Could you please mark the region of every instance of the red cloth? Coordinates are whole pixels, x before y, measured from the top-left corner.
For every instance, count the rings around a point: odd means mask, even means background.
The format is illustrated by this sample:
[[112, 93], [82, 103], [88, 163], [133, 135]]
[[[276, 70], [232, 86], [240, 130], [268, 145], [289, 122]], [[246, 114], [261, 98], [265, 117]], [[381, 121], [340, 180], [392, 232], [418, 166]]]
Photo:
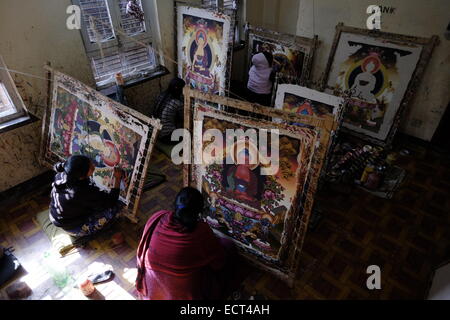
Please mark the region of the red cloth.
[[186, 300], [212, 298], [219, 298], [220, 290], [217, 275], [225, 264], [225, 251], [219, 240], [214, 234], [209, 225], [200, 221], [193, 232], [188, 232], [173, 219], [173, 212], [165, 211], [158, 211], [147, 222], [138, 248], [137, 255], [138, 276], [136, 280], [136, 287], [141, 299], [162, 300]]

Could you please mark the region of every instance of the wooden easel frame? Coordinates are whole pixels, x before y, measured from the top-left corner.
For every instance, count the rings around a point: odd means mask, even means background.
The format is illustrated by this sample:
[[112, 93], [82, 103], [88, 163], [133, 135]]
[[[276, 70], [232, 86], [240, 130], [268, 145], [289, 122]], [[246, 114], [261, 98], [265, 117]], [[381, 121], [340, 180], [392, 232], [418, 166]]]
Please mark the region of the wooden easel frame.
[[333, 65], [337, 49], [342, 33], [348, 33], [366, 36], [376, 39], [381, 39], [389, 43], [394, 43], [400, 45], [408, 45], [409, 44], [422, 46], [422, 51], [414, 71], [411, 76], [409, 83], [404, 95], [401, 100], [397, 111], [394, 117], [393, 122], [385, 139], [383, 140], [364, 134], [342, 126], [342, 130], [363, 140], [385, 147], [390, 147], [392, 143], [406, 109], [413, 99], [415, 93], [420, 85], [422, 76], [424, 73], [430, 59], [435, 46], [439, 45], [439, 37], [435, 35], [429, 38], [411, 36], [384, 32], [377, 30], [369, 30], [346, 26], [341, 22], [336, 25], [336, 32], [325, 71], [321, 86], [321, 91], [330, 90], [335, 90], [334, 95], [339, 95], [348, 99], [343, 92], [338, 92], [328, 85], [330, 73]]
[[42, 165], [48, 168], [53, 168], [54, 164], [64, 160], [55, 154], [50, 150], [50, 124], [51, 110], [54, 104], [53, 95], [55, 88], [55, 83], [53, 80], [56, 74], [61, 75], [71, 80], [79, 83], [79, 87], [85, 90], [86, 97], [106, 101], [112, 107], [122, 113], [135, 118], [140, 124], [149, 126], [151, 129], [148, 136], [142, 138], [146, 138], [145, 147], [145, 153], [141, 157], [141, 161], [136, 178], [130, 182], [131, 194], [129, 203], [125, 210], [125, 215], [131, 222], [135, 223], [139, 222], [137, 217], [140, 199], [142, 194], [150, 158], [159, 132], [161, 128], [160, 120], [150, 118], [103, 95], [97, 91], [87, 86], [75, 79], [60, 72], [55, 70], [48, 65], [46, 65], [48, 86], [47, 95], [47, 105], [44, 112], [42, 123], [42, 134], [41, 139], [40, 154], [39, 158]]
[[[322, 118], [299, 115], [286, 111], [265, 107], [260, 105], [220, 96], [207, 94], [185, 87], [184, 92], [185, 101], [184, 120], [185, 127], [189, 132], [193, 132], [193, 116], [197, 108], [196, 101], [208, 104], [217, 104], [225, 106], [227, 110], [231, 109], [250, 112], [250, 113], [284, 120], [288, 122], [302, 123], [308, 126], [314, 134], [314, 143], [310, 145], [311, 166], [307, 171], [307, 175], [303, 177], [299, 176], [297, 187], [301, 183], [309, 182], [306, 193], [297, 194], [293, 201], [292, 209], [294, 213], [290, 216], [293, 221], [285, 222], [285, 226], [289, 226], [288, 234], [292, 235], [291, 239], [284, 239], [290, 242], [285, 250], [279, 255], [283, 257], [281, 270], [268, 265], [258, 257], [250, 254], [242, 254], [250, 261], [263, 269], [273, 273], [293, 287], [296, 272], [300, 261], [299, 258], [311, 213], [318, 181], [332, 131], [336, 130], [337, 125], [331, 115], [326, 115]], [[193, 165], [184, 163], [183, 172], [184, 186], [193, 186]], [[184, 139], [184, 150], [189, 150], [192, 141]], [[231, 117], [241, 117], [211, 108], [211, 109]], [[194, 157], [191, 152], [190, 163], [193, 163]], [[288, 127], [299, 127], [286, 125]], [[300, 208], [300, 201], [303, 208]], [[274, 128], [279, 124], [274, 124]]]

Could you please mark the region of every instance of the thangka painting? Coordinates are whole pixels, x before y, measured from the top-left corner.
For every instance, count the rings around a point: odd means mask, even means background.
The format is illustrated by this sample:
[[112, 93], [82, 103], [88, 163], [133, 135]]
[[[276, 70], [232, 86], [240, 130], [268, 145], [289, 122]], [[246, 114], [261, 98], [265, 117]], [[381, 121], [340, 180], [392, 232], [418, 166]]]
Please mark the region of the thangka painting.
[[139, 198], [141, 183], [143, 179], [143, 168], [147, 165], [156, 135], [160, 128], [159, 121], [151, 119], [113, 101], [78, 81], [59, 72], [55, 72], [53, 82], [53, 93], [51, 109], [48, 120], [48, 135], [44, 152], [46, 162], [51, 165], [58, 161], [63, 161], [72, 155], [85, 155], [91, 158], [96, 168], [94, 172], [93, 179], [97, 186], [104, 190], [110, 190], [114, 182], [113, 173], [114, 166], [118, 166], [124, 170], [125, 176], [120, 187], [120, 201], [129, 206], [134, 199]]
[[383, 142], [392, 137], [398, 125], [400, 114], [411, 98], [413, 93], [412, 88], [418, 86], [422, 72], [434, 46], [435, 38], [426, 39], [379, 32], [371, 32], [361, 29], [346, 27], [340, 24], [337, 28], [337, 32], [327, 68], [327, 79], [326, 86], [329, 90], [346, 97], [348, 101], [343, 126], [351, 131], [368, 137], [375, 141]]
[[[258, 120], [258, 121], [220, 111], [196, 102], [193, 113], [193, 131], [199, 134], [194, 136], [193, 145], [194, 164], [191, 172], [190, 183], [203, 192], [207, 201], [206, 220], [215, 231], [232, 239], [248, 255], [254, 257], [268, 270], [286, 276], [291, 280], [298, 260], [299, 244], [303, 238], [310, 212], [318, 176], [323, 159], [324, 143], [328, 143], [329, 136], [320, 134], [316, 127], [297, 126]], [[228, 132], [240, 132], [250, 133], [242, 139], [229, 136]], [[267, 144], [261, 139], [261, 132], [267, 133]], [[214, 140], [207, 134], [211, 130], [215, 131]], [[279, 139], [272, 139], [274, 134]], [[203, 158], [198, 161], [199, 154]], [[277, 161], [273, 161], [278, 154]]]
[[275, 105], [275, 108], [286, 111], [292, 112], [300, 115], [322, 117], [325, 115], [331, 115], [334, 117], [338, 118], [340, 112], [344, 105], [344, 99], [339, 97], [320, 92], [301, 86], [288, 84], [280, 84], [277, 89]]
[[302, 83], [309, 80], [313, 57], [317, 42], [317, 38], [307, 38], [269, 31], [261, 28], [250, 28], [248, 32], [248, 41], [249, 45], [248, 52], [248, 70], [251, 66], [251, 62], [253, 55], [262, 52], [271, 52], [274, 58], [274, 70], [280, 74], [291, 78], [296, 79], [296, 83]]
[[[301, 115], [322, 118], [327, 115], [332, 116], [338, 124], [342, 122], [343, 111], [345, 107], [345, 102], [343, 98], [338, 97], [297, 85], [285, 84], [278, 84], [277, 89], [275, 107], [277, 109], [295, 113]], [[332, 152], [333, 145], [338, 134], [333, 130], [327, 150], [327, 153], [324, 165], [327, 169], [330, 152]], [[300, 123], [292, 123], [296, 125], [303, 125]]]
[[186, 81], [191, 88], [207, 93], [224, 95], [228, 87], [227, 70], [227, 63], [231, 63], [228, 59], [227, 54], [229, 45], [230, 33], [230, 17], [221, 13], [212, 11], [207, 9], [177, 5], [177, 28], [178, 38], [177, 42], [178, 50], [178, 76]]

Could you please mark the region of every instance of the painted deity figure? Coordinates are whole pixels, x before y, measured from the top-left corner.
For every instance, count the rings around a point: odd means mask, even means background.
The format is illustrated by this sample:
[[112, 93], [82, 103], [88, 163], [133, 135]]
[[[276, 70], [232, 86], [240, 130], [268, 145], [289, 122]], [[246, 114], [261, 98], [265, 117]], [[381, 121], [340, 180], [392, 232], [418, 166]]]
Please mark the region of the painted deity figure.
[[297, 107], [295, 111], [296, 111], [297, 114], [308, 115], [313, 115], [314, 113], [314, 112], [312, 108], [311, 103], [309, 100], [305, 100], [303, 104]]
[[207, 40], [207, 36], [204, 30], [198, 30], [196, 37], [196, 41], [197, 47], [194, 54], [193, 65], [193, 70], [197, 73], [207, 77], [209, 76], [209, 66], [208, 55], [206, 51], [206, 48], [208, 44]]
[[376, 103], [376, 96], [372, 93], [375, 88], [376, 84], [376, 78], [373, 74], [376, 68], [375, 62], [371, 61], [364, 65], [363, 63], [363, 68], [364, 72], [361, 73], [356, 76], [355, 81], [351, 89], [353, 94], [352, 95], [365, 101], [372, 103]]
[[352, 96], [371, 104], [372, 107], [354, 107], [356, 113], [362, 113], [367, 125], [375, 126], [374, 120], [382, 116], [383, 111], [377, 100], [374, 92], [377, 86], [377, 77], [374, 75], [381, 69], [381, 62], [377, 53], [372, 53], [364, 59], [361, 65], [362, 72], [357, 75], [351, 88], [351, 92]]
[[244, 164], [238, 164], [229, 168], [227, 174], [228, 190], [234, 194], [236, 198], [249, 201], [254, 201], [257, 193], [258, 187], [258, 180], [256, 174], [252, 170], [254, 166], [249, 163], [250, 154], [248, 149], [242, 149], [239, 154], [245, 159]]

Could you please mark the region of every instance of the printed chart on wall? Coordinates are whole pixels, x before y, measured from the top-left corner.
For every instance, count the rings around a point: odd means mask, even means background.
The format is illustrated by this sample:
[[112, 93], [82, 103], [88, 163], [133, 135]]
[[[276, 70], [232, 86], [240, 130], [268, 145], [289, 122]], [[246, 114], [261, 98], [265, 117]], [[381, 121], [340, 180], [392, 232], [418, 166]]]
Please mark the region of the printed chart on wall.
[[231, 63], [227, 57], [230, 35], [230, 17], [220, 13], [200, 8], [177, 5], [177, 23], [178, 69], [178, 76], [184, 79], [191, 88], [207, 93], [224, 95], [226, 88], [228, 88], [227, 69], [227, 63]]
[[72, 155], [85, 155], [91, 158], [96, 167], [93, 178], [94, 182], [102, 189], [108, 190], [112, 187], [114, 166], [120, 166], [125, 172], [126, 177], [121, 183], [120, 200], [129, 205], [133, 189], [137, 189], [139, 183], [142, 177], [142, 170], [152, 147], [150, 142], [159, 129], [159, 122], [144, 116], [140, 117], [137, 113], [132, 116], [122, 108], [126, 108], [105, 97], [74, 79], [60, 73], [55, 73], [54, 78], [53, 99], [48, 128], [49, 138], [46, 153], [48, 161], [52, 163], [65, 160]]
[[341, 27], [341, 31], [338, 25], [335, 46], [330, 55], [327, 88], [349, 96], [349, 104], [344, 116], [344, 127], [361, 134], [382, 141], [387, 139], [396, 121], [396, 117], [401, 109], [403, 98], [408, 91], [408, 87], [420, 60], [423, 49], [423, 44], [417, 44], [407, 39], [402, 39], [402, 35], [384, 34], [389, 36], [389, 40], [381, 35], [376, 36], [368, 35], [366, 30], [353, 28]]
[[[207, 220], [211, 227], [223, 234], [234, 239], [237, 244], [247, 252], [256, 255], [274, 268], [282, 269], [282, 253], [293, 249], [297, 244], [298, 239], [290, 228], [303, 212], [297, 212], [309, 189], [310, 175], [314, 170], [310, 170], [314, 165], [311, 155], [315, 150], [317, 137], [315, 131], [308, 128], [295, 127], [267, 122], [242, 119], [198, 104], [194, 116], [194, 129], [205, 134], [210, 128], [220, 133], [221, 137], [202, 145], [200, 141], [193, 141], [193, 155], [204, 154], [203, 165], [194, 165], [192, 180], [198, 189], [203, 191], [209, 204]], [[279, 130], [279, 141], [273, 140], [269, 130], [267, 137], [268, 143], [261, 144], [261, 140], [249, 137], [244, 140], [232, 139], [226, 134], [227, 130], [253, 130], [257, 137], [262, 130], [267, 130], [274, 127]], [[278, 150], [279, 161], [277, 166], [273, 160], [277, 156], [272, 150]], [[208, 158], [210, 149], [214, 149], [212, 157]]]

